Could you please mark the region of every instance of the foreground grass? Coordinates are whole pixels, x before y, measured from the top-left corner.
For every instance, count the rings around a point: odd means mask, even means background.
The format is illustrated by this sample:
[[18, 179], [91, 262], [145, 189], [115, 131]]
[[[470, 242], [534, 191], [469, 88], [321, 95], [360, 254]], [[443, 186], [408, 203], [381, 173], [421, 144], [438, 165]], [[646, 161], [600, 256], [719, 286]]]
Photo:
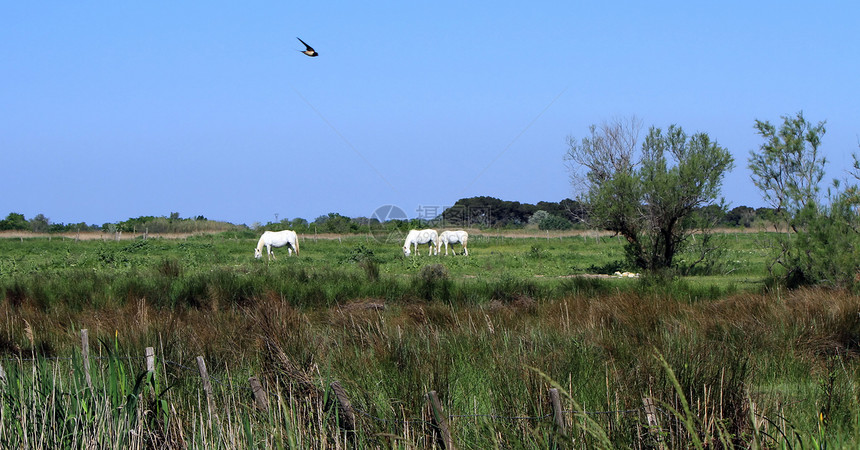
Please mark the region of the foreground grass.
[[[0, 319], [6, 323], [0, 342], [6, 376], [0, 432], [0, 447], [25, 447], [321, 448], [338, 446], [425, 448], [434, 445], [424, 394], [439, 391], [459, 448], [545, 448], [554, 442], [580, 447], [709, 447], [856, 447], [858, 443], [858, 349], [860, 300], [850, 292], [815, 290], [760, 293], [761, 256], [746, 249], [752, 240], [729, 247], [724, 276], [655, 281], [567, 277], [620, 269], [621, 245], [611, 240], [489, 238], [472, 242], [470, 258], [404, 258], [386, 244], [367, 239], [303, 241], [301, 257], [266, 263], [251, 259], [253, 244], [247, 237], [227, 235], [174, 242], [157, 240], [128, 242], [0, 241], [4, 256], [0, 263]], [[341, 382], [358, 412], [356, 434], [347, 438], [338, 432], [337, 416], [325, 407], [330, 382]], [[88, 327], [96, 356], [92, 391], [82, 379], [78, 330]], [[547, 388], [561, 387], [569, 429], [559, 434], [548, 417]], [[196, 356], [204, 356], [215, 383], [215, 415], [211, 414], [194, 369]], [[269, 395], [269, 414], [256, 410], [246, 382], [251, 375], [260, 377]], [[649, 428], [641, 406], [644, 396], [656, 399], [660, 429]], [[141, 357], [146, 346], [156, 347], [160, 363], [155, 373], [146, 376]]]

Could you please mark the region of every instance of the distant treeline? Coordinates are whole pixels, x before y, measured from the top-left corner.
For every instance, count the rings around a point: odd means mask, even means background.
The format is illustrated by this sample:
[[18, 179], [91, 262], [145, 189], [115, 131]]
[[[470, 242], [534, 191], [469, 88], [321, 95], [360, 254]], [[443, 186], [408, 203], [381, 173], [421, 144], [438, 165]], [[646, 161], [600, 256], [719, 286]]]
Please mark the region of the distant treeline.
[[[560, 230], [573, 228], [577, 226], [588, 226], [588, 207], [577, 201], [567, 198], [558, 202], [540, 202], [534, 204], [506, 201], [491, 197], [482, 196], [461, 199], [441, 214], [441, 218], [448, 224], [475, 227], [509, 228], [536, 227], [543, 230]], [[698, 210], [695, 216], [706, 219], [708, 223], [718, 227], [751, 227], [757, 223], [770, 223], [775, 217], [773, 208], [760, 208], [756, 209], [746, 206], [739, 206], [729, 210], [718, 205], [709, 205]]]
[[171, 213], [168, 217], [143, 216], [114, 223], [106, 223], [102, 225], [79, 223], [52, 223], [49, 218], [40, 213], [28, 220], [23, 214], [15, 213], [9, 213], [6, 218], [0, 221], [0, 231], [15, 230], [43, 233], [82, 232], [112, 232], [165, 233], [181, 233], [229, 231], [247, 227], [243, 225], [236, 225], [226, 222], [209, 220], [202, 216], [191, 218], [181, 218], [178, 213]]
[[[0, 222], [0, 231], [13, 230], [50, 233], [100, 231], [104, 232], [173, 233], [232, 231], [245, 229], [266, 230], [294, 229], [298, 231], [340, 234], [403, 230], [429, 226], [446, 226], [505, 229], [536, 228], [542, 230], [563, 230], [587, 226], [588, 220], [587, 208], [582, 203], [568, 198], [557, 202], [539, 202], [535, 204], [501, 200], [493, 197], [482, 196], [461, 199], [438, 214], [406, 220], [391, 220], [383, 223], [374, 218], [360, 217], [350, 218], [337, 213], [330, 213], [309, 221], [303, 218], [285, 219], [264, 224], [256, 223], [250, 227], [221, 221], [210, 220], [202, 216], [182, 219], [176, 211], [167, 216], [142, 216], [115, 223], [107, 223], [100, 225], [81, 223], [53, 223], [41, 213], [28, 220], [23, 214], [11, 213]], [[759, 224], [769, 224], [776, 216], [772, 208], [755, 208], [740, 206], [729, 209], [714, 204], [699, 209], [697, 216], [718, 227], [732, 227], [749, 228]]]

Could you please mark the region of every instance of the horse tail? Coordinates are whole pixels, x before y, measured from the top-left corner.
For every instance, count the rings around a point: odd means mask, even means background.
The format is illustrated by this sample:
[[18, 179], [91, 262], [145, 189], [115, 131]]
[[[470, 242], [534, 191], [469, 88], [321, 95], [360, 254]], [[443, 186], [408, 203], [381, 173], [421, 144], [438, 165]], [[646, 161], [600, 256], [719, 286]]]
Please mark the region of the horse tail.
[[300, 255], [299, 254], [299, 238], [297, 233], [294, 233], [295, 239], [295, 248], [296, 256]]

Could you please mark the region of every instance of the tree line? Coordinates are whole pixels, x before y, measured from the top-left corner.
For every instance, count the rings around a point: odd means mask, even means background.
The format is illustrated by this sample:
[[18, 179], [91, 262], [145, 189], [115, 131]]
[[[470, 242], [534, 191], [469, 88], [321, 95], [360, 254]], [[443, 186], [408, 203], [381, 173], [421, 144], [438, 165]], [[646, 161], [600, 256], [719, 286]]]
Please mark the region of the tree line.
[[116, 232], [181, 233], [187, 233], [203, 231], [226, 231], [244, 227], [226, 222], [210, 220], [201, 215], [196, 217], [182, 218], [175, 211], [168, 216], [142, 216], [113, 223], [106, 223], [101, 225], [82, 223], [55, 223], [41, 213], [28, 220], [23, 214], [13, 212], [8, 214], [5, 219], [0, 220], [0, 231], [29, 231], [39, 233], [88, 232], [103, 232], [112, 233]]
[[[142, 232], [157, 233], [234, 230], [238, 228], [275, 231], [287, 228], [305, 231], [342, 234], [371, 232], [383, 227], [391, 231], [438, 225], [475, 228], [512, 229], [535, 228], [541, 230], [565, 230], [586, 227], [589, 221], [587, 208], [580, 202], [567, 198], [557, 202], [541, 201], [534, 204], [504, 200], [487, 196], [480, 196], [460, 199], [435, 217], [381, 222], [377, 219], [364, 217], [348, 217], [335, 212], [320, 216], [311, 222], [300, 217], [262, 224], [258, 223], [251, 226], [207, 219], [203, 216], [182, 218], [175, 211], [168, 216], [141, 216], [113, 223], [107, 223], [100, 225], [81, 223], [54, 223], [42, 213], [28, 219], [21, 213], [10, 213], [0, 221], [0, 231], [27, 231], [39, 233], [84, 232]], [[738, 206], [729, 210], [718, 205], [711, 205], [697, 209], [699, 214], [712, 218], [718, 226], [744, 228], [766, 226], [777, 217], [775, 209], [767, 207], [755, 208], [747, 206]]]

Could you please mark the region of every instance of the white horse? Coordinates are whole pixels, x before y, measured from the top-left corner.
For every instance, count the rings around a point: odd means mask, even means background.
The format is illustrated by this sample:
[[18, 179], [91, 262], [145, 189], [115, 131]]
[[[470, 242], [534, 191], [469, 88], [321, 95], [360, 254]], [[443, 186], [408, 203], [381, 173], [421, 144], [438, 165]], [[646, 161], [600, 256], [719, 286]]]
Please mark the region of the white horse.
[[440, 253], [441, 246], [445, 245], [445, 255], [448, 256], [448, 246], [451, 245], [452, 251], [456, 254], [453, 248], [453, 244], [459, 243], [461, 244], [465, 255], [468, 256], [467, 242], [468, 240], [468, 232], [461, 230], [456, 231], [444, 231], [439, 234], [437, 242], [437, 254]]
[[262, 256], [262, 250], [265, 245], [269, 259], [276, 259], [271, 247], [277, 248], [287, 246], [290, 257], [294, 250], [298, 257], [299, 251], [298, 238], [296, 232], [289, 230], [284, 230], [279, 232], [265, 231], [259, 240], [255, 250], [255, 258], [260, 259]]
[[410, 230], [403, 245], [403, 251], [405, 256], [410, 256], [411, 252], [411, 247], [414, 247], [417, 256], [418, 252], [418, 244], [428, 244], [428, 255], [431, 255], [436, 248], [436, 243], [438, 236], [436, 230], [430, 229], [425, 229], [423, 230]]

